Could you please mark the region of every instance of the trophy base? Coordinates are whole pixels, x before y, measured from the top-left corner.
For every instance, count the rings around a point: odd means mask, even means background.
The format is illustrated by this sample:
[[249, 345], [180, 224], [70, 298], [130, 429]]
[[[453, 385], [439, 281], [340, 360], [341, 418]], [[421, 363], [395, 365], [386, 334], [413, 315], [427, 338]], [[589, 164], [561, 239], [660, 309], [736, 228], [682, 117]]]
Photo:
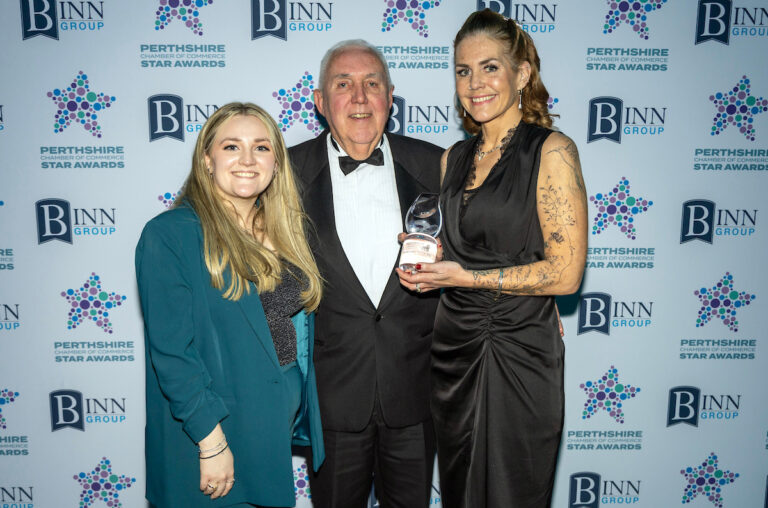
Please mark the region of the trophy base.
[[403, 243], [398, 266], [405, 271], [410, 271], [414, 270], [416, 265], [422, 263], [434, 263], [437, 258], [437, 240], [433, 237], [428, 235], [417, 233], [413, 233], [406, 235]]

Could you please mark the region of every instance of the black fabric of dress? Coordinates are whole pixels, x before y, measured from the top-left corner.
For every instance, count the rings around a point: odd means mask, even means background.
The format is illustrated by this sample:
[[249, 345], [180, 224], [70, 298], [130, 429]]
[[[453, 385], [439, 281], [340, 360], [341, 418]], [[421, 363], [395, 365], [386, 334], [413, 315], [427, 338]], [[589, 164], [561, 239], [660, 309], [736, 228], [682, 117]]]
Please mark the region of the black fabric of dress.
[[[554, 297], [497, 295], [495, 291], [453, 288], [443, 291], [437, 312], [432, 350], [433, 379], [432, 410], [437, 437], [442, 502], [445, 508], [532, 508], [549, 506], [563, 421], [563, 344], [559, 334]], [[550, 130], [521, 122], [512, 140], [459, 219], [465, 182], [475, 153], [476, 137], [455, 144], [451, 151], [440, 197], [444, 218], [443, 245], [445, 258], [472, 270], [524, 265], [544, 259], [544, 244], [537, 213], [536, 194], [541, 148]]]
[[296, 332], [291, 317], [297, 313], [302, 308], [301, 291], [308, 286], [308, 279], [304, 273], [293, 264], [284, 260], [281, 275], [281, 282], [273, 291], [260, 294], [261, 301], [280, 365], [284, 366], [297, 360], [297, 345]]

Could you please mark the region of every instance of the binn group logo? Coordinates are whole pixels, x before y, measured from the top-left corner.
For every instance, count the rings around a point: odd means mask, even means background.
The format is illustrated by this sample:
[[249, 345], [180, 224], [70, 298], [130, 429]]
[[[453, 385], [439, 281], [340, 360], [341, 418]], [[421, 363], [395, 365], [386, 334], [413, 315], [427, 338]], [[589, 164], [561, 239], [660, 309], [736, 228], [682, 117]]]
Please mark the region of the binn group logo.
[[0, 331], [13, 331], [19, 329], [21, 325], [19, 310], [19, 304], [0, 303], [0, 315], [2, 318], [0, 321]]
[[698, 496], [711, 502], [715, 508], [725, 508], [725, 499], [722, 490], [739, 478], [740, 474], [729, 470], [720, 469], [719, 458], [715, 452], [711, 452], [705, 460], [693, 466], [689, 466], [679, 471], [685, 480], [682, 497], [682, 504], [692, 503]]
[[694, 291], [694, 295], [698, 298], [701, 304], [696, 321], [696, 327], [699, 328], [714, 320], [719, 320], [732, 332], [738, 332], [739, 321], [737, 319], [737, 312], [752, 303], [757, 296], [744, 291], [739, 291], [734, 288], [733, 275], [726, 271], [724, 275], [715, 285], [709, 288], [703, 287]]
[[602, 376], [594, 380], [589, 380], [579, 385], [585, 393], [587, 398], [582, 413], [582, 419], [590, 419], [605, 411], [617, 423], [624, 424], [624, 403], [635, 396], [642, 390], [638, 387], [620, 382], [618, 369], [612, 365]]
[[589, 102], [588, 129], [587, 143], [605, 139], [621, 144], [622, 134], [630, 136], [656, 136], [664, 134], [667, 109], [666, 107], [650, 106], [625, 106], [622, 99], [608, 96], [594, 97]]
[[0, 484], [0, 506], [11, 508], [33, 508], [34, 506], [33, 486], [23, 486], [4, 483], [5, 484]]
[[696, 25], [695, 44], [699, 44], [710, 41], [715, 41], [725, 45], [729, 45], [731, 36], [739, 38], [753, 38], [764, 37], [768, 31], [768, 7], [748, 7], [734, 6], [732, 0], [699, 0]]
[[38, 244], [43, 244], [54, 240], [73, 245], [73, 236], [85, 236], [104, 237], [113, 235], [117, 232], [116, 215], [116, 208], [73, 208], [68, 201], [56, 198], [41, 199], [35, 203], [38, 238]]
[[83, 472], [74, 475], [73, 478], [81, 487], [80, 500], [80, 506], [85, 508], [93, 506], [97, 501], [101, 501], [111, 508], [122, 508], [123, 506], [119, 496], [127, 489], [136, 483], [136, 478], [124, 475], [118, 475], [112, 471], [112, 462], [106, 457], [102, 457], [100, 461], [89, 473]]
[[67, 321], [67, 330], [73, 330], [85, 322], [92, 322], [104, 332], [110, 334], [114, 333], [110, 319], [112, 311], [126, 300], [126, 296], [111, 292], [103, 288], [101, 278], [95, 273], [91, 273], [88, 279], [78, 289], [70, 288], [61, 292], [60, 296], [66, 299], [69, 305]]
[[550, 33], [556, 30], [557, 14], [558, 3], [522, 3], [511, 0], [477, 0], [477, 10], [479, 11], [487, 8], [508, 18], [514, 19], [523, 30], [530, 33]]
[[598, 508], [602, 505], [612, 505], [617, 504], [630, 505], [640, 502], [641, 480], [623, 480], [603, 479], [600, 474], [592, 472], [579, 472], [571, 475], [569, 483], [569, 497], [568, 508]]
[[160, 0], [155, 13], [155, 30], [158, 31], [164, 30], [170, 23], [180, 24], [192, 31], [196, 35], [203, 36], [203, 26], [200, 16], [200, 9], [207, 6], [213, 2], [213, 0]]
[[579, 300], [578, 335], [594, 331], [610, 336], [610, 328], [646, 328], [651, 326], [652, 322], [653, 301], [614, 301], [609, 293], [583, 293]]
[[303, 32], [311, 33], [316, 32], [327, 32], [333, 29], [333, 10], [334, 2], [310, 2], [279, 0], [251, 0], [251, 39], [255, 40], [267, 36], [272, 36], [287, 42], [288, 32], [296, 33]]
[[2, 411], [5, 407], [6, 408], [16, 401], [19, 396], [19, 392], [6, 388], [0, 389], [0, 430], [4, 430], [7, 429], [7, 421], [5, 416]]
[[631, 196], [630, 182], [628, 178], [622, 177], [616, 185], [609, 191], [605, 193], [598, 193], [589, 197], [590, 202], [596, 207], [597, 211], [593, 221], [592, 230], [592, 235], [598, 235], [612, 226], [616, 228], [630, 240], [635, 240], [637, 233], [635, 221], [635, 216], [645, 212], [653, 205], [653, 201], [640, 197]]
[[429, 36], [429, 26], [426, 19], [429, 11], [440, 6], [441, 0], [383, 0], [386, 6], [382, 15], [381, 32], [388, 32], [394, 29], [399, 24], [408, 26], [420, 36], [426, 38]]
[[54, 118], [53, 132], [58, 134], [62, 132], [73, 123], [82, 125], [84, 129], [95, 137], [102, 138], [100, 120], [101, 112], [111, 107], [117, 97], [108, 95], [102, 92], [96, 92], [91, 90], [89, 78], [83, 71], [79, 71], [75, 77], [67, 86], [47, 92], [47, 97], [51, 99], [57, 108]]
[[406, 98], [395, 95], [386, 129], [388, 132], [401, 135], [424, 134], [439, 134], [446, 133], [453, 120], [452, 105], [428, 104], [410, 104]]
[[710, 421], [734, 420], [738, 418], [741, 404], [741, 394], [713, 394], [703, 393], [700, 388], [692, 386], [677, 386], [669, 390], [667, 421], [666, 426], [669, 427], [682, 424], [698, 427], [700, 419]]
[[126, 419], [126, 397], [113, 397], [85, 398], [80, 391], [67, 389], [50, 392], [49, 397], [51, 424], [51, 431], [54, 432], [66, 428], [71, 428], [85, 432], [85, 424], [107, 424], [124, 423]]
[[315, 87], [313, 75], [306, 71], [292, 87], [281, 88], [273, 92], [272, 95], [281, 107], [277, 122], [282, 132], [286, 132], [292, 125], [304, 125], [315, 137], [322, 131], [322, 127], [316, 114], [313, 99], [313, 94]]
[[148, 98], [149, 141], [152, 142], [166, 137], [184, 142], [185, 138], [185, 132], [195, 133], [200, 131], [210, 115], [220, 107], [215, 104], [203, 104], [185, 103], [183, 98], [177, 95], [169, 94], [156, 94]]
[[605, 15], [605, 22], [603, 26], [603, 34], [610, 34], [625, 26], [630, 30], [636, 33], [642, 40], [649, 40], [649, 27], [647, 23], [649, 14], [661, 9], [667, 0], [645, 0], [641, 1], [637, 0], [606, 0], [608, 11]]
[[39, 36], [42, 36], [58, 40], [61, 32], [89, 32], [99, 31], [104, 28], [104, 8], [105, 0], [85, 1], [41, 0], [20, 0], [22, 39], [25, 40]]
[[768, 111], [768, 99], [753, 96], [751, 92], [751, 81], [744, 74], [737, 84], [729, 90], [724, 92], [718, 92], [709, 96], [709, 100], [714, 104], [716, 111], [710, 133], [713, 137], [718, 135], [731, 125], [749, 141], [755, 141], [756, 130], [754, 126], [754, 116]]
[[702, 199], [684, 201], [682, 208], [681, 231], [680, 240], [681, 244], [696, 240], [709, 244], [713, 243], [715, 236], [722, 238], [726, 237], [743, 238], [754, 235], [757, 228], [757, 209], [729, 208], [718, 208], [715, 202]]

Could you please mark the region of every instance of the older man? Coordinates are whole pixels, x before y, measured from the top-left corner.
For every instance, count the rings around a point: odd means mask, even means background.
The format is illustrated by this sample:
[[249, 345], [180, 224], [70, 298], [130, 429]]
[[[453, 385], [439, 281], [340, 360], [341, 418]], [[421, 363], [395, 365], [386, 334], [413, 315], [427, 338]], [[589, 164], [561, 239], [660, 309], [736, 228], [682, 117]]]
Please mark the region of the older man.
[[292, 162], [301, 184], [305, 208], [315, 227], [313, 251], [327, 286], [316, 319], [315, 362], [327, 457], [320, 471], [310, 479], [315, 507], [359, 508], [365, 505], [373, 481], [381, 507], [415, 508], [428, 505], [434, 455], [434, 437], [429, 408], [429, 380], [430, 346], [437, 295], [417, 295], [402, 288], [394, 272], [399, 250], [397, 236], [403, 229], [403, 217], [413, 200], [422, 192], [438, 192], [440, 147], [418, 140], [384, 133], [392, 103], [393, 88], [384, 58], [374, 47], [362, 40], [340, 42], [327, 52], [321, 63], [319, 86], [314, 95], [315, 105], [328, 122], [330, 132], [290, 149]]

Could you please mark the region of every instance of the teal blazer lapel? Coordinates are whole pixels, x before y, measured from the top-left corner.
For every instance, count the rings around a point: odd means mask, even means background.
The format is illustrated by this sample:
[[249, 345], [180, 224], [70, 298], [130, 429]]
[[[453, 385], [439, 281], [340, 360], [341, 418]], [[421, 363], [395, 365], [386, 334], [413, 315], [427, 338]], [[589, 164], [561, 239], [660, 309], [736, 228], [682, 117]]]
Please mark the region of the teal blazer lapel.
[[[237, 302], [238, 305], [246, 321], [251, 327], [259, 342], [265, 351], [266, 355], [270, 358], [275, 368], [279, 369], [280, 367], [274, 345], [260, 298], [258, 294], [250, 295], [244, 294]], [[252, 291], [256, 291], [255, 286], [251, 286]]]

